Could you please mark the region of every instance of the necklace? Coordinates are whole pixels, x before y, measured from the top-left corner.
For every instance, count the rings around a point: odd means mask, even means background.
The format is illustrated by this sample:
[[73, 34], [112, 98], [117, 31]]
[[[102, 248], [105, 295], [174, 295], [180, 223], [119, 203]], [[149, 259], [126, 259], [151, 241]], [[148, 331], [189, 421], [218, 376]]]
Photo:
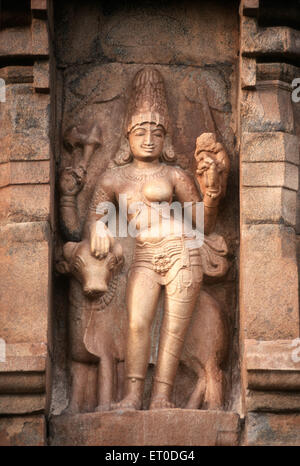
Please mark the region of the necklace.
[[159, 164], [159, 166], [151, 169], [148, 169], [144, 171], [140, 167], [140, 169], [135, 168], [131, 165], [128, 165], [121, 169], [120, 172], [121, 176], [126, 179], [133, 181], [138, 182], [144, 181], [150, 178], [155, 178], [163, 176], [166, 174], [167, 169], [166, 165], [162, 164]]

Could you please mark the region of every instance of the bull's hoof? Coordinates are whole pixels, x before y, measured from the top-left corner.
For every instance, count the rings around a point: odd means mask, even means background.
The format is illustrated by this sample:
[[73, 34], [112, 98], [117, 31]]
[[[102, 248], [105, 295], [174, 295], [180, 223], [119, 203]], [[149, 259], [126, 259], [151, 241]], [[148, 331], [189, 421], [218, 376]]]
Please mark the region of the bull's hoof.
[[175, 408], [175, 404], [171, 402], [167, 396], [163, 395], [156, 395], [151, 401], [149, 408], [151, 410], [166, 409], [170, 409]]
[[100, 404], [95, 408], [95, 412], [106, 412], [111, 410], [111, 406], [110, 403], [102, 403], [104, 404]]
[[142, 406], [142, 402], [139, 397], [136, 396], [131, 394], [127, 396], [122, 400], [121, 401], [116, 403], [112, 403], [111, 406], [113, 410], [140, 410]]

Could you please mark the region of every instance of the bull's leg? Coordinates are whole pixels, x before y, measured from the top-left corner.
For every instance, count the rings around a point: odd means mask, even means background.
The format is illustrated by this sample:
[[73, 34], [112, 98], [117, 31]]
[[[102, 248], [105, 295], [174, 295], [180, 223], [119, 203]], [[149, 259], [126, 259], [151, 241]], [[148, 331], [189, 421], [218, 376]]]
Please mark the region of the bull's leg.
[[198, 409], [202, 406], [206, 389], [206, 379], [205, 375], [203, 376], [199, 375], [196, 385], [185, 407], [187, 409]]
[[206, 385], [205, 402], [206, 408], [211, 410], [218, 409], [222, 408], [223, 402], [223, 372], [218, 366], [215, 360], [209, 360], [205, 366], [207, 383]]
[[83, 408], [85, 400], [85, 388], [86, 382], [88, 375], [88, 365], [83, 363], [75, 362], [77, 361], [71, 361], [71, 386], [70, 401], [68, 407], [65, 411], [65, 413], [70, 414], [75, 414], [81, 412]]
[[115, 380], [116, 362], [112, 355], [106, 355], [100, 358], [98, 369], [98, 380], [97, 384], [98, 404], [96, 411], [109, 411], [111, 408], [111, 403], [113, 395], [114, 385]]

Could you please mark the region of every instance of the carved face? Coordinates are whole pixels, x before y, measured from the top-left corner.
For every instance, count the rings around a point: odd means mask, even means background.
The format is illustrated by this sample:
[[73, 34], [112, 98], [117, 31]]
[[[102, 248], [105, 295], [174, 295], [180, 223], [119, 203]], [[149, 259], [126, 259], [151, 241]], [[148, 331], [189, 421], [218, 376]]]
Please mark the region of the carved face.
[[104, 293], [108, 290], [108, 286], [114, 272], [121, 264], [123, 259], [121, 246], [116, 244], [114, 252], [109, 252], [105, 258], [101, 259], [97, 259], [91, 255], [89, 244], [85, 239], [79, 243], [68, 242], [64, 246], [63, 250], [65, 261], [59, 265], [58, 270], [64, 273], [71, 273], [82, 285], [84, 294], [89, 297], [95, 297]]
[[134, 127], [129, 134], [129, 142], [132, 153], [135, 159], [149, 161], [158, 159], [162, 153], [164, 144], [165, 132], [162, 126], [154, 123], [144, 123]]

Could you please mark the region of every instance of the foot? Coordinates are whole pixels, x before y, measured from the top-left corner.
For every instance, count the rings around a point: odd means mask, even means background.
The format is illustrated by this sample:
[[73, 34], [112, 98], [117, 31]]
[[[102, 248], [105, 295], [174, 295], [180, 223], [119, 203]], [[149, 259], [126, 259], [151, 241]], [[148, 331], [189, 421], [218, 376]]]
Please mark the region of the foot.
[[151, 410], [166, 409], [170, 409], [175, 408], [175, 404], [171, 402], [167, 396], [165, 395], [155, 395], [151, 401], [149, 409]]
[[124, 399], [119, 402], [111, 404], [111, 408], [114, 410], [140, 410], [142, 406], [142, 403], [139, 397], [133, 394], [128, 394]]
[[100, 404], [95, 408], [95, 412], [104, 412], [109, 411], [111, 410], [110, 403], [102, 403], [104, 404]]

